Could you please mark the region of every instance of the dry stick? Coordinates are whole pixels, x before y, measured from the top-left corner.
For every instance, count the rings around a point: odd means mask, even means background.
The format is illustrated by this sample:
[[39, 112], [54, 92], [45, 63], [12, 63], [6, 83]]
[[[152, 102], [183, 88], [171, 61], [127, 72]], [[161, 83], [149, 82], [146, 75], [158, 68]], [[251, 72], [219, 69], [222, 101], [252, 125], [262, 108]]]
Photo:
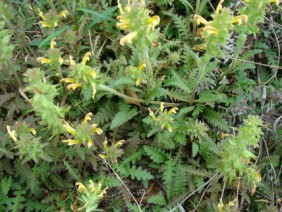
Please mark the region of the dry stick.
[[[236, 201], [236, 211], [238, 211], [238, 204], [239, 206], [238, 202], [239, 204], [238, 200], [240, 187], [240, 178], [237, 179], [239, 179], [238, 184], [237, 191], [236, 195], [237, 193], [236, 198], [237, 198]], [[243, 201], [243, 198], [242, 199]]]
[[[210, 183], [219, 173], [217, 173], [213, 175], [207, 182], [197, 189], [195, 190], [186, 197], [185, 197], [183, 201], [180, 202], [182, 203], [178, 203], [181, 205], [188, 199], [200, 190]], [[169, 211], [171, 212], [177, 209], [179, 207], [177, 206], [175, 207], [171, 210]]]
[[201, 196], [201, 197], [196, 207], [193, 211], [196, 211], [198, 208], [201, 202], [207, 191], [210, 187], [210, 185], [207, 186], [207, 187]]
[[[130, 195], [136, 204], [140, 212], [142, 212], [142, 210], [139, 204], [133, 195], [130, 191], [128, 187], [126, 185], [121, 178], [112, 167], [104, 158], [102, 158], [104, 161], [110, 168], [114, 173], [118, 179], [123, 185]], [[99, 154], [98, 150], [97, 153]]]

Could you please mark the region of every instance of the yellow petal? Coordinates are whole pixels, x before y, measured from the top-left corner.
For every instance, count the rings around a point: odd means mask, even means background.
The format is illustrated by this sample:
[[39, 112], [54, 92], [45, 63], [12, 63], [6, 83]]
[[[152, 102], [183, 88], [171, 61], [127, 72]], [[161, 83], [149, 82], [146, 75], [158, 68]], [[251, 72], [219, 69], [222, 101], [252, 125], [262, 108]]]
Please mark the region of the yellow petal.
[[69, 85], [68, 84], [67, 89], [70, 90], [70, 89], [74, 90], [79, 87], [81, 87], [81, 83], [74, 83]]
[[209, 34], [217, 34], [217, 29], [215, 27], [209, 26], [207, 26], [202, 29]]
[[72, 78], [64, 78], [60, 80], [61, 82], [72, 83], [76, 82], [76, 80]]
[[38, 8], [37, 8], [39, 12], [39, 16], [43, 19], [42, 20], [46, 21], [47, 20], [42, 11]]
[[53, 38], [50, 43], [50, 49], [53, 49], [56, 45], [55, 39], [57, 38]]
[[69, 59], [70, 65], [75, 65], [76, 63], [73, 59], [73, 58], [70, 54]]
[[64, 10], [60, 12], [59, 17], [67, 18], [65, 17], [68, 15], [68, 11], [66, 10]]
[[176, 107], [171, 108], [168, 112], [168, 114], [174, 113], [175, 114], [177, 112], [178, 108]]
[[154, 114], [150, 109], [149, 107], [149, 114], [152, 118], [153, 120], [157, 122], [158, 120], [156, 116]]
[[93, 131], [93, 133], [97, 133], [99, 135], [103, 134], [103, 130], [99, 128], [94, 128]]
[[194, 18], [196, 21], [196, 22], [198, 25], [202, 23], [202, 24], [207, 25], [210, 23], [207, 21], [201, 16], [197, 14], [196, 15], [195, 13]]
[[122, 46], [126, 43], [130, 43], [131, 44], [132, 43], [132, 39], [136, 37], [137, 36], [137, 32], [135, 32], [137, 31], [133, 32], [123, 37], [120, 41], [120, 45], [122, 45]]
[[87, 145], [89, 149], [93, 144], [93, 141], [90, 139], [88, 139]]
[[153, 25], [153, 26], [157, 26], [160, 22], [160, 17], [156, 15], [157, 16], [154, 16], [149, 19], [149, 23]]
[[81, 182], [77, 182], [76, 185], [77, 187], [78, 185], [78, 192], [80, 192], [80, 193], [88, 190], [87, 189], [85, 186], [85, 184], [84, 186]]
[[246, 15], [238, 15], [240, 16], [236, 16], [233, 20], [232, 23], [235, 24], [233, 23], [238, 23], [239, 25], [243, 23], [246, 24], [248, 20], [248, 16]]
[[70, 139], [62, 141], [63, 143], [67, 143], [69, 145], [75, 145], [81, 142], [79, 140], [75, 140]]
[[39, 24], [41, 24], [44, 29], [44, 27], [47, 28], [51, 28], [51, 24], [45, 21], [40, 21]]
[[218, 205], [219, 212], [223, 212], [223, 208], [224, 206], [222, 202], [222, 200], [220, 200], [220, 203]]
[[95, 190], [95, 185], [93, 181], [91, 180], [89, 180], [89, 182], [88, 187], [89, 187], [91, 192], [93, 193]]
[[258, 170], [256, 173], [257, 181], [260, 182], [261, 182], [262, 178]]
[[139, 69], [142, 70], [146, 68], [146, 64], [147, 63], [143, 62], [139, 65]]
[[9, 126], [7, 126], [7, 131], [10, 137], [16, 142], [17, 140], [17, 136], [16, 138], [17, 135], [15, 131], [13, 129], [11, 132], [11, 127]]
[[222, 3], [223, 5], [224, 0], [221, 0], [218, 5], [216, 9], [216, 13], [219, 13], [222, 8]]
[[99, 157], [103, 159], [106, 159], [107, 157], [107, 156], [103, 154], [99, 154]]
[[161, 102], [160, 107], [160, 111], [163, 112], [164, 108], [164, 102]]
[[113, 145], [116, 147], [118, 147], [122, 145], [125, 141], [126, 140], [121, 140], [117, 142]]
[[118, 2], [118, 6], [120, 13], [121, 14], [125, 13], [124, 12], [121, 5], [119, 0], [116, 2]]
[[87, 123], [90, 119], [91, 121], [91, 117], [94, 115], [90, 112], [86, 114], [84, 118], [83, 123]]
[[37, 58], [37, 61], [42, 63], [40, 64], [46, 64], [44, 63], [48, 64], [52, 63], [52, 60], [47, 58], [41, 57]]
[[36, 135], [36, 130], [33, 128], [29, 128], [29, 131], [34, 135]]
[[83, 58], [82, 63], [83, 64], [85, 65], [87, 61], [91, 60], [90, 59], [89, 57], [91, 54], [91, 52], [87, 52]]
[[70, 126], [68, 122], [65, 122], [65, 124], [63, 126], [67, 131], [68, 132], [73, 135], [76, 135], [75, 129]]
[[105, 150], [108, 149], [108, 144], [107, 146], [108, 142], [106, 138], [104, 142], [103, 141], [103, 146]]

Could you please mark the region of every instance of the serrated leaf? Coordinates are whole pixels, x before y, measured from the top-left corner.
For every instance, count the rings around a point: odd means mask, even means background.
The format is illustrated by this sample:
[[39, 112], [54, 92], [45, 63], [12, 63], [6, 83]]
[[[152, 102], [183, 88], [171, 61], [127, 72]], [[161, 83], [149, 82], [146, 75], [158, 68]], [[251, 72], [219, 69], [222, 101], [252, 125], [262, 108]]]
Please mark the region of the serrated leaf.
[[199, 150], [199, 148], [198, 144], [194, 143], [192, 145], [192, 156], [194, 157], [198, 154]]
[[156, 163], [163, 163], [165, 161], [166, 157], [166, 153], [163, 151], [157, 148], [149, 146], [145, 146], [143, 147], [147, 155]]
[[1, 185], [2, 193], [5, 195], [7, 195], [11, 187], [12, 183], [12, 177], [5, 177], [5, 178], [1, 180]]
[[121, 111], [116, 114], [112, 121], [110, 128], [113, 129], [114, 129], [120, 126], [134, 117], [139, 114], [139, 113], [135, 107], [134, 109], [133, 109], [129, 111]]

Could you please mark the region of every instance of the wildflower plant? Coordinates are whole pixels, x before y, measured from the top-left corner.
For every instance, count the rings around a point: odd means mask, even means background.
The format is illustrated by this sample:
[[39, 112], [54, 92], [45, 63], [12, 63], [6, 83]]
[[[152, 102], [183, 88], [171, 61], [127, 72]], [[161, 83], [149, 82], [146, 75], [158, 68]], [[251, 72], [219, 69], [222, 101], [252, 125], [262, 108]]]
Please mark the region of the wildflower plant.
[[36, 135], [36, 131], [34, 128], [30, 128], [25, 122], [17, 122], [13, 127], [13, 129], [11, 126], [7, 126], [7, 131], [10, 137], [11, 137], [15, 144], [14, 148], [18, 151], [17, 154], [22, 161], [22, 163], [25, 163], [31, 160], [32, 160], [37, 163], [40, 160], [51, 161], [50, 157], [46, 154], [45, 149], [48, 144], [49, 143], [44, 143], [41, 141], [41, 137], [37, 137]]
[[42, 70], [38, 68], [33, 69], [28, 69], [24, 75], [27, 86], [24, 90], [29, 92], [33, 94], [33, 96], [30, 100], [35, 114], [41, 117], [41, 125], [47, 125], [48, 128], [52, 130], [54, 134], [57, 134], [63, 132], [63, 126], [64, 122], [63, 121], [65, 113], [69, 108], [63, 108], [55, 104], [54, 100], [59, 94], [57, 86], [52, 84], [47, 81]]
[[120, 40], [120, 45], [125, 45], [126, 43], [131, 44], [133, 43], [135, 46], [142, 49], [152, 45], [156, 41], [158, 37], [158, 31], [154, 29], [159, 24], [160, 20], [159, 16], [154, 16], [150, 17], [148, 8], [147, 10], [144, 0], [139, 1], [134, 0], [128, 1], [128, 5], [123, 8], [118, 0], [118, 4], [120, 15], [116, 18], [120, 21], [116, 25], [119, 29], [123, 30], [128, 34]]
[[67, 17], [68, 13], [68, 11], [66, 10], [61, 11], [58, 15], [57, 12], [53, 10], [51, 10], [45, 14], [38, 8], [38, 12], [40, 17], [42, 20], [43, 21], [39, 21], [39, 24], [44, 28], [48, 28], [52, 30], [56, 28], [58, 26], [60, 19], [65, 18]]
[[104, 196], [105, 192], [106, 194], [107, 187], [103, 189], [102, 188], [102, 183], [100, 182], [97, 184], [95, 183], [91, 180], [89, 180], [88, 184], [84, 184], [80, 182], [77, 182], [76, 184], [78, 191], [79, 195], [78, 199], [82, 202], [83, 206], [77, 209], [78, 211], [82, 211], [82, 210], [87, 212], [96, 211], [101, 211], [98, 209], [98, 205]]
[[73, 139], [68, 139], [63, 141], [63, 142], [68, 144], [69, 145], [73, 145], [80, 144], [87, 145], [88, 149], [89, 148], [93, 145], [93, 141], [94, 137], [96, 134], [100, 135], [103, 133], [102, 129], [98, 128], [97, 125], [98, 124], [89, 124], [88, 122], [90, 121], [93, 114], [91, 113], [87, 113], [89, 114], [86, 114], [83, 121], [79, 124], [78, 123], [74, 129], [68, 122], [65, 122], [65, 124], [63, 126], [67, 132], [71, 134], [73, 137]]
[[123, 155], [123, 151], [120, 147], [123, 145], [124, 141], [125, 140], [121, 140], [117, 142], [110, 146], [108, 145], [108, 141], [106, 138], [105, 141], [103, 143], [103, 150], [102, 154], [99, 154], [99, 157], [103, 158], [112, 163], [117, 163], [117, 158]]
[[55, 72], [59, 73], [58, 70], [60, 69], [63, 62], [62, 55], [63, 53], [59, 50], [61, 49], [55, 48], [56, 46], [55, 38], [53, 38], [50, 43], [50, 48], [46, 53], [46, 57], [38, 57], [37, 60], [38, 61], [42, 64], [44, 64], [48, 65], [51, 69], [57, 71]]
[[85, 64], [90, 60], [90, 57], [91, 53], [89, 52], [85, 54], [85, 55], [80, 63], [76, 63], [70, 55], [69, 59], [70, 66], [69, 67], [70, 71], [67, 78], [64, 78], [60, 81], [65, 82], [70, 84], [67, 87], [68, 90], [76, 90], [77, 88], [81, 88], [81, 90], [85, 98], [88, 99], [89, 93], [92, 93], [93, 100], [97, 91], [97, 87], [101, 81], [100, 79], [100, 75], [97, 70]]

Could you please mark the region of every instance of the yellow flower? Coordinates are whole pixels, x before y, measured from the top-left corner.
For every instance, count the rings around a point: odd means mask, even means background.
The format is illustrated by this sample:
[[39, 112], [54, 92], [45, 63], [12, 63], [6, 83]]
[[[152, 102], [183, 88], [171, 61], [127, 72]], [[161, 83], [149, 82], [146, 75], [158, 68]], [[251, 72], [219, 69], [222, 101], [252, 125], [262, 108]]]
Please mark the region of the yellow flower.
[[171, 108], [168, 112], [168, 114], [174, 113], [175, 114], [177, 112], [178, 108], [176, 107]]
[[36, 135], [36, 130], [33, 128], [29, 128], [29, 131], [34, 135]]
[[79, 87], [81, 87], [81, 83], [74, 83], [69, 85], [68, 84], [67, 89], [70, 90], [70, 89], [74, 90]]
[[88, 148], [89, 148], [93, 145], [93, 141], [89, 138], [87, 144]]
[[256, 173], [257, 181], [260, 182], [261, 182], [262, 178], [258, 170]]
[[152, 16], [149, 20], [150, 25], [151, 24], [153, 30], [155, 26], [156, 28], [157, 24], [158, 26], [160, 22], [160, 17], [158, 16], [153, 16], [153, 18]]
[[85, 187], [86, 186], [81, 183], [81, 182], [77, 182], [76, 185], [77, 187], [78, 185], [78, 192], [82, 193], [83, 192], [87, 191], [87, 188]]
[[37, 61], [42, 63], [40, 64], [48, 64], [52, 63], [52, 60], [47, 58], [41, 57], [37, 58]]
[[70, 126], [68, 122], [65, 122], [65, 124], [63, 126], [67, 131], [68, 132], [73, 135], [76, 135], [75, 129]]
[[11, 127], [9, 126], [7, 126], [7, 131], [10, 137], [16, 142], [17, 140], [17, 135], [15, 130], [12, 130], [11, 132]]
[[84, 119], [83, 122], [84, 123], [86, 123], [91, 120], [91, 118], [93, 115], [91, 112], [86, 114]]
[[218, 32], [216, 28], [211, 26], [207, 26], [202, 29], [209, 34], [217, 34], [217, 32]]
[[204, 24], [204, 25], [208, 25], [210, 23], [207, 21], [201, 16], [197, 14], [196, 15], [195, 13], [194, 18], [196, 21], [197, 25]]
[[64, 143], [68, 143], [68, 145], [74, 145], [80, 143], [80, 141], [79, 140], [75, 140], [70, 139], [62, 141]]
[[50, 49], [54, 49], [54, 48], [56, 45], [55, 39], [57, 38], [53, 38], [50, 43]]
[[123, 37], [120, 41], [120, 45], [122, 45], [122, 46], [126, 43], [130, 43], [131, 44], [132, 43], [132, 39], [136, 37], [137, 36], [137, 32], [135, 32], [137, 31], [133, 32]]
[[219, 13], [222, 8], [222, 3], [223, 5], [224, 0], [221, 0], [218, 5], [216, 9], [216, 13]]
[[117, 142], [113, 145], [116, 147], [120, 147], [125, 141], [123, 140], [121, 140]]
[[122, 16], [117, 16], [117, 18], [120, 22], [116, 24], [116, 26], [123, 30], [127, 29], [129, 25], [129, 20], [126, 18]]
[[68, 11], [66, 10], [64, 10], [60, 12], [59, 17], [67, 18], [65, 17], [68, 15]]
[[84, 65], [87, 64], [85, 63], [91, 59], [89, 57], [91, 56], [91, 52], [87, 52], [83, 58], [82, 62], [80, 62]]
[[237, 16], [234, 18], [232, 22], [233, 24], [238, 23], [240, 26], [242, 23], [246, 24], [248, 20], [248, 16], [246, 15], [241, 15]]
[[161, 102], [160, 107], [160, 111], [163, 112], [164, 108], [164, 102]]
[[218, 205], [219, 212], [223, 212], [223, 208], [224, 206], [222, 202], [222, 200], [220, 200], [220, 203]]
[[[38, 23], [42, 25], [42, 27], [51, 28], [51, 24], [49, 23], [48, 23], [47, 19], [41, 10], [38, 8], [39, 14], [39, 15], [43, 21], [41, 21]], [[57, 23], [55, 23], [55, 28], [57, 25]]]
[[98, 125], [96, 124], [92, 124], [91, 126], [93, 134], [94, 133], [98, 133], [96, 134], [101, 135], [103, 132], [103, 130], [99, 128], [95, 127]]
[[60, 80], [61, 82], [74, 83], [75, 81], [75, 79], [71, 78], [64, 78]]
[[149, 107], [149, 114], [156, 123], [158, 120], [156, 116], [154, 114], [150, 109]]

